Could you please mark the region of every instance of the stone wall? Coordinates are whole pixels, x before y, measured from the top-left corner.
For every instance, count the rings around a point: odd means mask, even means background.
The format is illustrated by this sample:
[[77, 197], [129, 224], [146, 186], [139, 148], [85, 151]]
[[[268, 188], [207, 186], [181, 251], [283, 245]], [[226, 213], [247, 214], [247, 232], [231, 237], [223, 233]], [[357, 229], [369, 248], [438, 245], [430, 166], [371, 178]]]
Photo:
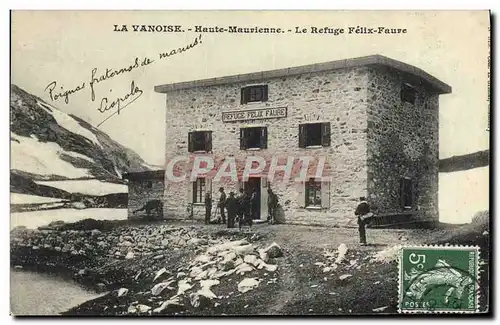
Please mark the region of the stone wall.
[[[136, 212], [135, 216], [132, 212], [143, 207], [148, 201], [157, 199], [163, 201], [164, 189], [164, 179], [157, 179], [129, 180], [128, 183], [128, 218], [131, 219], [136, 218], [140, 218], [146, 215], [145, 211]], [[147, 186], [150, 182], [151, 187]]]
[[[305, 74], [262, 80], [269, 88], [268, 102], [240, 104], [240, 90], [248, 83], [236, 83], [171, 91], [167, 95], [166, 162], [170, 161], [174, 156], [188, 154], [188, 132], [203, 129], [213, 131], [213, 155], [218, 157], [235, 156], [243, 156], [248, 153], [240, 151], [239, 136], [239, 128], [245, 126], [268, 126], [268, 148], [251, 155], [308, 156], [314, 157], [327, 156], [327, 163], [331, 168], [332, 183], [330, 185], [330, 208], [321, 210], [308, 210], [299, 206], [298, 196], [303, 185], [292, 182], [273, 182], [272, 187], [279, 197], [284, 210], [287, 222], [314, 224], [345, 224], [354, 219], [352, 212], [360, 195], [366, 195], [367, 187], [366, 147], [367, 131], [366, 107], [368, 78], [368, 69], [363, 67]], [[331, 122], [331, 147], [316, 149], [302, 149], [298, 147], [299, 123], [315, 122]], [[222, 111], [284, 106], [288, 108], [287, 118], [225, 123], [221, 121]], [[184, 218], [188, 217], [187, 207], [189, 202], [187, 195], [187, 182], [173, 183], [166, 179], [165, 200], [165, 212], [174, 217]], [[217, 190], [221, 185], [226, 187], [226, 192], [237, 189], [237, 184], [231, 180], [222, 184], [212, 183], [212, 193], [215, 203], [218, 196]], [[204, 206], [195, 207], [195, 218], [203, 218]]]
[[438, 196], [439, 140], [439, 102], [438, 95], [431, 92], [421, 84], [409, 82], [417, 88], [417, 96], [415, 105], [403, 102], [400, 97], [401, 84], [408, 81], [405, 76], [385, 68], [372, 68], [369, 73], [368, 90], [368, 184], [369, 200], [379, 214], [392, 213], [400, 213], [404, 210], [400, 204], [400, 177], [407, 177], [412, 178], [414, 183], [414, 206], [407, 212], [416, 214], [417, 218], [429, 218], [437, 220], [438, 216]]

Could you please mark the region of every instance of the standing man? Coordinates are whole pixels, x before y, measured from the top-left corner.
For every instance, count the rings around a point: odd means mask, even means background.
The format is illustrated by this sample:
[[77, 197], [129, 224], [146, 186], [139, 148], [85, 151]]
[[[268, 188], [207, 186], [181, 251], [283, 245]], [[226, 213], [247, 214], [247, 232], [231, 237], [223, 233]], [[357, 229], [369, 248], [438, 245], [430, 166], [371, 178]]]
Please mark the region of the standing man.
[[355, 215], [357, 216], [357, 220], [359, 229], [360, 242], [362, 246], [366, 245], [366, 239], [365, 224], [366, 220], [370, 217], [370, 208], [367, 202], [365, 197], [360, 197], [360, 202], [357, 207], [355, 211]]
[[274, 193], [270, 187], [268, 187], [268, 218], [267, 218], [270, 223], [273, 224], [275, 223], [276, 212], [277, 208], [277, 203], [278, 199], [276, 194]]
[[226, 204], [228, 214], [227, 227], [229, 228], [233, 228], [234, 226], [236, 216], [238, 212], [239, 207], [238, 200], [234, 195], [234, 192], [231, 191], [229, 194], [229, 198], [227, 199]]
[[212, 201], [211, 196], [209, 192], [206, 192], [205, 197], [205, 224], [210, 224], [211, 215], [212, 205]]
[[239, 196], [237, 197], [238, 203], [238, 212], [237, 214], [240, 225], [241, 223], [244, 219], [245, 205], [245, 198], [246, 194], [244, 190], [240, 188], [239, 191]]
[[259, 206], [258, 207], [259, 202], [259, 198], [257, 196], [257, 192], [256, 188], [253, 188], [253, 190], [250, 201], [251, 209], [251, 218], [253, 219], [257, 219], [258, 214], [258, 210]]
[[219, 189], [220, 195], [218, 205], [219, 211], [220, 209], [221, 219], [222, 223], [226, 223], [225, 209], [226, 205], [226, 195], [223, 187], [220, 187]]

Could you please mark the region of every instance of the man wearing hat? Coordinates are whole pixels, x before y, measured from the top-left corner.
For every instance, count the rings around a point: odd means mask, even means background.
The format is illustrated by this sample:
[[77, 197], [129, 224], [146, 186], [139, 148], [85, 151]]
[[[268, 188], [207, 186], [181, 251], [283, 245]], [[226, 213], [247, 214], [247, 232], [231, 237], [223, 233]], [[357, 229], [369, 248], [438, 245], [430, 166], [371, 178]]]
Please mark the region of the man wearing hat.
[[361, 245], [366, 245], [366, 235], [365, 226], [369, 218], [373, 215], [370, 211], [370, 207], [367, 202], [365, 197], [360, 197], [360, 202], [357, 207], [355, 211], [355, 215], [357, 216], [358, 227]]
[[235, 194], [232, 190], [229, 194], [229, 197], [226, 201], [226, 205], [228, 214], [227, 227], [230, 228], [234, 228], [235, 224], [235, 220], [238, 212], [238, 208], [239, 204], [238, 205], [238, 200], [235, 196]]
[[218, 205], [219, 211], [220, 209], [221, 219], [222, 223], [226, 223], [225, 209], [226, 207], [226, 195], [223, 187], [220, 187], [219, 189], [220, 195]]

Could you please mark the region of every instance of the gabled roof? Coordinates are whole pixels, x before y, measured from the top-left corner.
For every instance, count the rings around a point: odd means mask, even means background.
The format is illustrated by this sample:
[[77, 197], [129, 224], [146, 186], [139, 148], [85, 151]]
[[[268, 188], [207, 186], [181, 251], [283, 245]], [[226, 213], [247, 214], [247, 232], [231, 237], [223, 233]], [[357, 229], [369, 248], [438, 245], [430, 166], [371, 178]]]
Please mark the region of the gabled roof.
[[384, 66], [405, 74], [409, 76], [413, 79], [417, 79], [426, 84], [434, 92], [438, 94], [444, 94], [451, 93], [452, 90], [450, 86], [417, 67], [380, 55], [373, 55], [368, 56], [327, 62], [282, 69], [272, 70], [253, 73], [243, 74], [214, 78], [183, 82], [167, 84], [155, 86], [154, 91], [160, 93], [165, 93], [176, 90], [225, 84], [243, 82], [256, 82], [272, 78], [276, 78], [301, 74], [347, 68], [367, 66]]

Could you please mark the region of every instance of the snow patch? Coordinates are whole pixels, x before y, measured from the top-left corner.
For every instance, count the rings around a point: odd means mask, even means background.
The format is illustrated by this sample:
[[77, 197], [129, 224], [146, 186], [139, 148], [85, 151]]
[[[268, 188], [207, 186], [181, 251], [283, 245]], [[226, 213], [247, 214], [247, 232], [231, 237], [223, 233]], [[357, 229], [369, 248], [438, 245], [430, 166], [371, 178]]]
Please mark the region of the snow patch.
[[12, 198], [10, 200], [11, 204], [35, 204], [46, 203], [61, 202], [68, 201], [60, 198], [45, 197], [33, 195], [16, 193], [11, 193], [10, 197]]
[[122, 174], [120, 172], [117, 168], [115, 164], [114, 166], [114, 169], [116, 174], [117, 174], [119, 178], [122, 178]]
[[59, 156], [59, 152], [65, 152], [57, 143], [51, 142], [40, 142], [33, 134], [29, 137], [23, 137], [11, 132], [11, 137], [18, 141], [11, 141], [11, 169], [14, 169], [30, 173], [41, 175], [56, 175], [71, 178], [92, 177], [88, 169], [77, 168], [70, 163], [62, 160]]
[[98, 196], [110, 194], [115, 193], [127, 193], [128, 189], [127, 185], [105, 182], [95, 179], [90, 180], [76, 180], [54, 181], [35, 181], [36, 184], [49, 186], [63, 190], [72, 193], [79, 193], [89, 195]]
[[[95, 144], [102, 148], [102, 146], [98, 140], [95, 134], [80, 125], [77, 121], [67, 114], [50, 105], [43, 103], [37, 102], [37, 104], [54, 117], [58, 125], [66, 129], [71, 132], [82, 136], [88, 139]], [[51, 111], [44, 106], [47, 105], [53, 110]]]
[[11, 213], [10, 226], [10, 230], [18, 226], [25, 226], [28, 228], [36, 228], [40, 226], [47, 225], [52, 221], [61, 220], [65, 222], [74, 222], [88, 218], [92, 218], [98, 220], [122, 220], [127, 219], [127, 209], [116, 209], [97, 208], [93, 209], [85, 209], [81, 210], [73, 209], [59, 209], [39, 211], [35, 211]]

